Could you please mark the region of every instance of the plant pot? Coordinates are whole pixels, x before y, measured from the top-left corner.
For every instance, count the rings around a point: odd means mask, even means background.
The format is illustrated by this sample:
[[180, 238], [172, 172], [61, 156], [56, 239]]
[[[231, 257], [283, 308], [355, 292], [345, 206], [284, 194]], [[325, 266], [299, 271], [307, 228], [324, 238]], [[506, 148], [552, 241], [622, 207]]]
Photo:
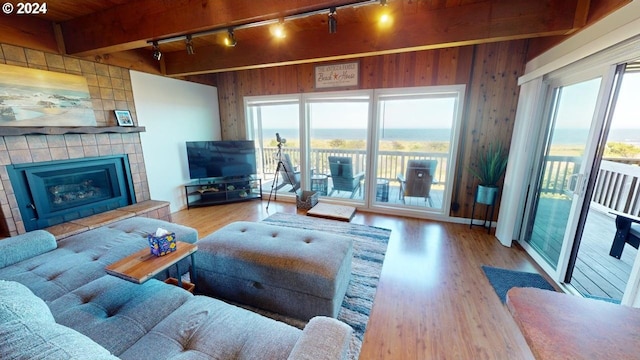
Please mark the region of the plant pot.
[[476, 193], [476, 203], [479, 203], [487, 205], [494, 205], [497, 195], [498, 191], [498, 187], [494, 186], [490, 186], [478, 185]]

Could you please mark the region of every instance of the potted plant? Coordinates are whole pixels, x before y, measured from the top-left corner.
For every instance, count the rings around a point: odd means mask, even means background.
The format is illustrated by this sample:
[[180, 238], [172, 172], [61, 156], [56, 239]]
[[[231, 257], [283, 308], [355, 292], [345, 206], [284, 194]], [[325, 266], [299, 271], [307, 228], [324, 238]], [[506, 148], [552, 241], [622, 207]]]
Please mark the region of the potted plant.
[[476, 167], [469, 167], [469, 171], [480, 181], [476, 193], [476, 202], [488, 205], [493, 205], [495, 201], [498, 189], [497, 185], [506, 170], [508, 156], [507, 152], [501, 144], [490, 143], [485, 152], [478, 155]]

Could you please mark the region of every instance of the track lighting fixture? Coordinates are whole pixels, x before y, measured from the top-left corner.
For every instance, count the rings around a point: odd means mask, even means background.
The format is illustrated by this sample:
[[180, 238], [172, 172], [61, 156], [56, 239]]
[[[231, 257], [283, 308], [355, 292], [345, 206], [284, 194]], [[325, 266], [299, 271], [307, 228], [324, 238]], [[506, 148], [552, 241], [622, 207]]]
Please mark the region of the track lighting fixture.
[[336, 15], [337, 15], [337, 12], [335, 7], [331, 7], [329, 11], [328, 20], [328, 30], [330, 34], [333, 34], [337, 32], [337, 27], [338, 23]]
[[[157, 40], [151, 40], [146, 43], [153, 44], [153, 59], [160, 61], [162, 54], [158, 45], [168, 43], [185, 39], [186, 52], [192, 56], [195, 52], [192, 38], [217, 34], [228, 33], [224, 39], [224, 44], [229, 47], [235, 46], [237, 42], [234, 31], [239, 30], [257, 27], [264, 27], [269, 26], [271, 34], [278, 39], [282, 39], [286, 38], [286, 34], [284, 24], [285, 22], [323, 14], [328, 14], [327, 24], [329, 33], [332, 34], [337, 33], [337, 28], [338, 24], [337, 13], [338, 8], [350, 7], [355, 8], [363, 6], [378, 5], [385, 8], [390, 0], [350, 0], [341, 5], [328, 7], [330, 8], [323, 7], [288, 15], [282, 18], [273, 18], [259, 21], [236, 24], [231, 28], [222, 27], [189, 34], [190, 35], [178, 35]], [[379, 26], [384, 27], [391, 26], [393, 19], [387, 12], [386, 7], [381, 13], [379, 20]]]
[[153, 45], [153, 57], [156, 61], [160, 61], [162, 54], [159, 48], [158, 42], [154, 40]]
[[281, 20], [273, 27], [272, 32], [275, 37], [279, 39], [282, 39], [286, 37], [286, 33], [284, 29], [284, 22]]
[[186, 50], [188, 55], [192, 55], [195, 53], [191, 35], [187, 35], [186, 38], [185, 42], [186, 44]]
[[224, 41], [226, 46], [231, 47], [232, 47], [236, 46], [237, 42], [236, 38], [235, 37], [233, 29], [229, 28], [231, 29], [228, 29], [228, 32], [227, 36]]

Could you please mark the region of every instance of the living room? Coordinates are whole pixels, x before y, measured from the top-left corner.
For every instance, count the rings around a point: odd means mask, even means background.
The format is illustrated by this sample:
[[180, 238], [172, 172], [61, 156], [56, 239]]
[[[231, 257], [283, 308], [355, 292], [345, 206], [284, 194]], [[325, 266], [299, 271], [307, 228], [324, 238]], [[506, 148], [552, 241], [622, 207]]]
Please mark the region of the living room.
[[[360, 207], [353, 222], [393, 229], [385, 264], [362, 353], [363, 358], [451, 356], [444, 348], [450, 333], [461, 332], [452, 342], [460, 353], [472, 356], [474, 350], [496, 358], [521, 357], [519, 352], [510, 353], [510, 348], [519, 348], [528, 357], [527, 348], [515, 325], [490, 289], [483, 289], [481, 263], [535, 272], [543, 272], [519, 247], [503, 248], [495, 237], [477, 229], [467, 230], [474, 200], [476, 179], [465, 169], [473, 163], [476, 154], [494, 140], [511, 145], [517, 116], [521, 77], [545, 71], [557, 60], [547, 60], [553, 55], [564, 64], [572, 61], [552, 50], [540, 58], [533, 59], [565, 38], [559, 34], [568, 34], [595, 23], [629, 2], [615, 1], [577, 1], [570, 16], [556, 9], [564, 17], [562, 25], [544, 23], [547, 29], [522, 30], [538, 20], [524, 21], [520, 29], [509, 29], [504, 41], [486, 40], [464, 45], [466, 35], [452, 34], [446, 45], [426, 42], [420, 50], [407, 39], [396, 52], [377, 49], [379, 53], [354, 57], [331, 55], [333, 62], [358, 61], [361, 69], [359, 85], [345, 90], [377, 89], [465, 84], [467, 88], [456, 164], [451, 174], [450, 196], [445, 214], [436, 216], [420, 211], [406, 212]], [[247, 39], [239, 28], [235, 33], [241, 53], [233, 55], [229, 49], [211, 50], [194, 39], [195, 53], [190, 59], [184, 51], [183, 41], [159, 44], [165, 61], [152, 59], [153, 45], [145, 42], [164, 37], [157, 33], [145, 39], [139, 49], [111, 53], [107, 47], [80, 50], [70, 41], [66, 53], [60, 48], [48, 19], [30, 18], [24, 22], [4, 17], [1, 63], [79, 75], [87, 78], [98, 127], [117, 127], [114, 110], [130, 110], [136, 126], [124, 133], [32, 135], [4, 135], [3, 165], [123, 153], [129, 154], [135, 198], [139, 201], [151, 199], [169, 201], [174, 221], [195, 227], [204, 235], [234, 220], [260, 220], [276, 212], [296, 213], [294, 197], [279, 193], [284, 201], [273, 202], [265, 211], [265, 201], [186, 210], [183, 185], [189, 181], [184, 142], [198, 140], [238, 140], [246, 138], [248, 131], [243, 100], [247, 96], [278, 95], [317, 92], [313, 80], [315, 61], [296, 57], [305, 49], [311, 58], [330, 60], [306, 48], [278, 57], [265, 51], [247, 50], [248, 44], [262, 50], [269, 42], [261, 38]], [[491, 305], [465, 313], [465, 319], [452, 320], [450, 316], [466, 306], [464, 301], [456, 302], [451, 310], [438, 303], [451, 297], [468, 298], [478, 295]], [[507, 183], [492, 220], [496, 222], [501, 207], [515, 215], [519, 212], [509, 205], [513, 199]], [[338, 37], [352, 28], [344, 14], [352, 10], [338, 8]], [[17, 217], [17, 208], [4, 194], [3, 218]], [[24, 232], [20, 220], [6, 221], [6, 236]], [[514, 231], [498, 222], [497, 236], [510, 242]], [[396, 312], [383, 313], [393, 307], [398, 297], [379, 295], [395, 293], [407, 298]], [[189, 67], [219, 61], [212, 73]], [[268, 54], [264, 60], [274, 66], [251, 65], [257, 54]], [[427, 309], [448, 314], [440, 317], [414, 316]], [[466, 248], [465, 242], [447, 241], [453, 238], [483, 244], [478, 248]], [[505, 326], [494, 339], [484, 333], [486, 326], [492, 330]], [[399, 13], [395, 25], [406, 24], [396, 34], [411, 30]], [[458, 264], [455, 270], [436, 267], [437, 262]], [[581, 9], [584, 22], [576, 27], [573, 21], [580, 17], [576, 8]], [[441, 291], [428, 293], [438, 280], [451, 286], [436, 285]], [[456, 281], [463, 283], [458, 290], [450, 290]], [[55, 14], [56, 2], [48, 2], [49, 8]], [[474, 254], [485, 251], [492, 254], [485, 258]], [[399, 284], [414, 281], [414, 286], [406, 288]], [[444, 324], [435, 329], [426, 329], [433, 323]], [[526, 39], [525, 33], [535, 33], [537, 38]], [[347, 2], [326, 2], [327, 7]], [[464, 344], [464, 338], [477, 339], [469, 344]], [[65, 22], [64, 16], [59, 14], [56, 22]], [[506, 8], [516, 11], [522, 3]], [[388, 338], [398, 339], [396, 343], [387, 344]], [[180, 69], [176, 66], [198, 59]], [[293, 42], [296, 37], [292, 32], [288, 39]], [[394, 1], [389, 1], [388, 7], [394, 9]], [[455, 255], [445, 256], [445, 251], [452, 251]], [[492, 2], [478, 1], [479, 6]], [[469, 320], [476, 315], [482, 320]], [[9, 181], [3, 172], [3, 182]]]

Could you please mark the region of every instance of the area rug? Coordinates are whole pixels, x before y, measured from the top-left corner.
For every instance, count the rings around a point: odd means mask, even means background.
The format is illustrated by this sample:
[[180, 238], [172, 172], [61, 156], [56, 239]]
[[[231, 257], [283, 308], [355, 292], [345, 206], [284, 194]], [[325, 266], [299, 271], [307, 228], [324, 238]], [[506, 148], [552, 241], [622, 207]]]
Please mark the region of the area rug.
[[350, 222], [354, 215], [355, 215], [356, 207], [323, 203], [319, 203], [307, 211], [307, 216], [317, 217], [329, 219]]
[[[358, 359], [363, 339], [373, 302], [391, 231], [387, 229], [343, 222], [282, 213], [277, 213], [263, 220], [268, 224], [329, 232], [350, 237], [353, 241], [352, 276], [340, 311], [337, 319], [353, 327], [354, 333], [350, 346], [350, 359]], [[290, 319], [277, 319], [299, 327], [305, 326]]]
[[509, 289], [513, 287], [531, 287], [555, 291], [554, 287], [545, 279], [539, 274], [492, 267], [484, 265], [482, 267], [486, 276], [500, 299], [504, 304], [506, 301], [506, 295]]

